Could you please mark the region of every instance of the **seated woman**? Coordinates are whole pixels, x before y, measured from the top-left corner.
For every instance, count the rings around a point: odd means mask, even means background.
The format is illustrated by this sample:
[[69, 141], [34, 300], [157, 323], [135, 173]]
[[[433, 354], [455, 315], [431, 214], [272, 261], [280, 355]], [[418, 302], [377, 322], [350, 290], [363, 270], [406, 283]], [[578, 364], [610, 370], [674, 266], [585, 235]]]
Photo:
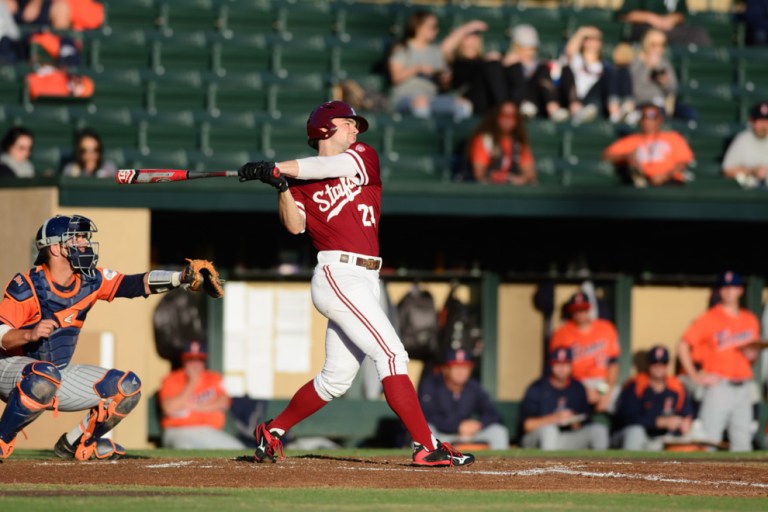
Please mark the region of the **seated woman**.
[[468, 147], [468, 159], [471, 165], [473, 177], [478, 183], [510, 184], [517, 185], [536, 184], [537, 180], [534, 157], [530, 148], [524, 122], [515, 102], [507, 100], [492, 108], [479, 124], [472, 134]]
[[98, 134], [94, 131], [88, 129], [84, 129], [78, 133], [75, 140], [74, 153], [74, 160], [66, 164], [62, 170], [62, 175], [69, 177], [90, 177], [109, 178], [114, 177], [117, 169], [114, 162], [104, 160], [102, 143]]

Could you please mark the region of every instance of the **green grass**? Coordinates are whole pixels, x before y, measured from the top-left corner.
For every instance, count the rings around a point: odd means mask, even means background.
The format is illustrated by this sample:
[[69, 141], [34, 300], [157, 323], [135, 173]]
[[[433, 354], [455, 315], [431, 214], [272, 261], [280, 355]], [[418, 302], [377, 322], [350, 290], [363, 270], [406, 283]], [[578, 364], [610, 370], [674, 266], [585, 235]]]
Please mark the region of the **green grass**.
[[[524, 510], [561, 512], [568, 511], [667, 511], [686, 512], [733, 511], [748, 512], [765, 510], [765, 500], [727, 497], [630, 495], [608, 495], [565, 493], [504, 492], [500, 491], [396, 490], [333, 488], [329, 489], [229, 489], [207, 490], [176, 488], [93, 486], [58, 486], [4, 485], [0, 491], [0, 504], [4, 510], [80, 512], [84, 510], [119, 512], [177, 511], [181, 512], [255, 510], [276, 511], [339, 512], [369, 510], [398, 512], [420, 510], [481, 511], [520, 511]], [[55, 495], [65, 491], [67, 496]]]

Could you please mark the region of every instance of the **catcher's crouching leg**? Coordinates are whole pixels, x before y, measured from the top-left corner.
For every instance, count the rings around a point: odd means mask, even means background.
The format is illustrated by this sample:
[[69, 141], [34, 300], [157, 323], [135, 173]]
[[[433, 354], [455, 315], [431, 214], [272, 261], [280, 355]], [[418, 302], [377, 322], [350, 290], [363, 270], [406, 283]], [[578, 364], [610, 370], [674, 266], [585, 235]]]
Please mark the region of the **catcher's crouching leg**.
[[125, 453], [124, 449], [109, 439], [102, 439], [102, 436], [111, 430], [129, 413], [134, 409], [140, 400], [141, 381], [135, 373], [112, 369], [108, 371], [100, 381], [95, 384], [94, 388], [102, 398], [98, 405], [91, 409], [81, 425], [82, 435], [74, 445], [74, 456], [77, 460], [104, 459], [118, 458]]
[[48, 362], [37, 361], [23, 367], [21, 379], [9, 395], [7, 404], [0, 420], [0, 459], [7, 458], [13, 452], [17, 433], [41, 415], [44, 410], [50, 407], [56, 408], [56, 394], [60, 386], [61, 376], [56, 366]]

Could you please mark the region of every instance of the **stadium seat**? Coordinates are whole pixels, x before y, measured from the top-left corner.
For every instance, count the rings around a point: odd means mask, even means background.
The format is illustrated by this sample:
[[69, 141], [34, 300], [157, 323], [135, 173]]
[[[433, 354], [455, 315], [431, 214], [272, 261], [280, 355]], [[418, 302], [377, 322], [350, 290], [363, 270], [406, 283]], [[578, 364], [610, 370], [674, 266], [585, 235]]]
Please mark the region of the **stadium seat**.
[[189, 161], [189, 170], [208, 171], [235, 170], [242, 165], [247, 162], [260, 159], [256, 155], [247, 151], [221, 151], [210, 154], [203, 154], [199, 152], [188, 152], [187, 157]]
[[601, 160], [603, 150], [618, 138], [613, 126], [609, 122], [601, 121], [596, 122], [575, 127], [569, 126], [564, 127], [562, 135], [563, 147], [563, 159], [561, 166], [564, 182], [569, 185], [580, 185], [607, 184], [618, 183], [618, 179], [615, 174], [611, 165]]
[[3, 105], [19, 105], [22, 103], [24, 94], [24, 75], [27, 71], [22, 71], [22, 68], [17, 68], [10, 65], [0, 66], [0, 99]]
[[52, 147], [69, 148], [73, 145], [73, 124], [67, 106], [35, 106], [32, 110], [28, 111], [22, 108], [15, 109], [15, 113], [7, 110], [6, 115], [13, 118], [13, 124], [23, 126], [31, 130], [34, 135], [34, 147], [42, 149]]
[[269, 95], [269, 90], [262, 75], [267, 75], [267, 73], [248, 73], [246, 74], [228, 74], [224, 77], [208, 77], [208, 84], [211, 112], [215, 114], [221, 111], [265, 111], [270, 108]]
[[736, 62], [737, 79], [736, 82], [740, 85], [747, 87], [751, 89], [768, 87], [768, 66], [765, 65], [768, 60], [768, 48], [764, 47], [747, 47], [745, 48], [733, 48], [730, 50], [731, 56]]
[[700, 123], [728, 123], [737, 121], [740, 114], [740, 106], [732, 85], [702, 85], [691, 82], [689, 86], [681, 85], [678, 93], [681, 100], [692, 106], [698, 111]]
[[694, 47], [678, 47], [672, 48], [672, 60], [678, 71], [678, 78], [680, 82], [694, 87], [699, 84], [704, 85], [729, 85], [735, 81], [736, 75], [736, 66], [727, 48], [699, 48]]
[[204, 87], [201, 72], [193, 70], [184, 71], [174, 71], [162, 74], [158, 74], [150, 71], [144, 72], [144, 78], [147, 89], [147, 109], [151, 112], [168, 109], [174, 110], [193, 109], [208, 109], [208, 89]]
[[474, 20], [482, 20], [488, 25], [488, 29], [482, 34], [486, 37], [497, 38], [509, 38], [511, 35], [511, 13], [507, 8], [491, 6], [469, 5], [462, 3], [458, 4], [450, 5], [448, 9], [448, 16], [451, 17], [453, 26], [459, 26], [464, 23]]
[[162, 111], [155, 114], [144, 114], [138, 121], [139, 133], [139, 148], [143, 150], [176, 150], [197, 149], [201, 148], [201, 138], [199, 126], [195, 122], [193, 112], [188, 110], [181, 111]]
[[189, 165], [189, 158], [185, 149], [166, 149], [144, 148], [140, 150], [130, 149], [124, 151], [125, 166], [134, 169], [146, 168], [187, 169]]
[[340, 37], [346, 41], [350, 41], [359, 38], [381, 37], [387, 39], [391, 39], [400, 31], [403, 20], [399, 13], [398, 7], [391, 3], [363, 3], [354, 2], [347, 4], [339, 3], [337, 7], [338, 15], [338, 30]]
[[331, 72], [332, 54], [324, 36], [296, 37], [292, 36], [288, 38], [275, 39], [272, 44], [274, 72], [282, 76], [310, 73], [327, 73]]
[[48, 177], [57, 176], [60, 172], [62, 164], [62, 156], [64, 151], [68, 150], [68, 147], [61, 148], [57, 146], [53, 146], [39, 145], [36, 143], [30, 156], [30, 160], [34, 166], [36, 177]]
[[386, 39], [379, 37], [364, 37], [360, 36], [348, 41], [336, 41], [330, 45], [331, 63], [331, 70], [333, 74], [342, 79], [349, 78], [357, 80], [370, 74], [379, 73], [382, 77], [386, 71], [386, 55], [389, 43]]
[[694, 126], [688, 126], [681, 130], [685, 136], [694, 154], [695, 164], [692, 169], [697, 179], [721, 179], [720, 167], [723, 157], [728, 145], [736, 133], [735, 124], [731, 123], [700, 123]]
[[115, 31], [110, 34], [93, 32], [86, 34], [89, 41], [90, 54], [88, 60], [91, 68], [98, 71], [106, 69], [115, 71], [130, 68], [142, 68], [149, 67], [152, 63], [153, 48], [148, 39], [144, 30], [126, 31]]
[[[278, 9], [273, 7], [273, 0], [219, 0], [219, 6], [221, 10], [222, 30], [226, 33], [238, 36], [249, 36], [253, 34], [268, 34], [276, 31]], [[274, 0], [275, 5], [279, 6], [282, 0]]]
[[714, 46], [719, 47], [731, 47], [737, 45], [736, 30], [737, 24], [734, 15], [728, 12], [710, 11], [690, 11], [686, 17], [686, 23], [692, 26], [696, 26], [701, 27], [706, 30], [710, 37]]
[[331, 88], [324, 76], [317, 73], [293, 74], [283, 77], [264, 75], [268, 90], [268, 100], [269, 104], [268, 111], [281, 115], [287, 115], [296, 114], [305, 116], [319, 104], [331, 99]]
[[146, 92], [142, 82], [140, 69], [128, 69], [119, 70], [106, 70], [99, 72], [89, 72], [88, 74], [96, 84], [92, 101], [99, 109], [123, 107], [134, 108], [145, 108], [147, 104]]
[[589, 25], [598, 27], [603, 33], [604, 40], [606, 45], [614, 45], [623, 39], [624, 24], [615, 19], [614, 10], [594, 7], [563, 7], [561, 10], [561, 16], [565, 24], [567, 37], [572, 36], [576, 31], [580, 27]]
[[171, 35], [161, 34], [156, 34], [152, 36], [153, 58], [152, 67], [159, 73], [174, 70], [208, 70], [213, 68], [213, 47], [208, 41], [204, 32], [178, 32]]
[[105, 20], [104, 25], [110, 33], [122, 33], [127, 31], [142, 30], [150, 29], [162, 26], [162, 20], [160, 16], [159, 10], [154, 0], [104, 0], [105, 12]]
[[439, 181], [448, 180], [451, 148], [447, 133], [433, 120], [425, 120], [409, 117], [405, 117], [399, 120], [391, 120], [378, 128], [383, 133], [380, 155], [382, 159], [382, 173], [386, 179], [399, 181], [408, 180], [418, 180]]
[[544, 159], [557, 160], [563, 157], [563, 149], [562, 136], [558, 131], [558, 127], [553, 121], [538, 119], [533, 119], [526, 122], [526, 127], [529, 140], [534, 157], [537, 162]]
[[565, 43], [566, 35], [566, 23], [560, 15], [560, 9], [539, 7], [540, 8], [526, 8], [523, 4], [513, 9], [511, 16], [512, 29], [519, 24], [529, 24], [533, 26], [537, 29], [540, 41], [543, 45], [548, 43], [559, 48]]
[[238, 33], [230, 36], [224, 36], [210, 41], [214, 60], [213, 65], [214, 71], [222, 76], [231, 74], [261, 72], [274, 70], [273, 51], [267, 37], [263, 34], [256, 33], [245, 35]]
[[252, 152], [261, 150], [261, 127], [264, 122], [263, 116], [257, 120], [257, 116], [252, 112], [246, 110], [242, 111], [223, 112], [214, 116], [208, 115], [198, 119], [201, 125], [202, 147], [206, 153], [218, 154], [221, 159], [221, 153], [245, 151]]
[[219, 6], [215, 0], [161, 0], [159, 3], [162, 25], [171, 29], [173, 33], [218, 30], [222, 23]]
[[276, 121], [264, 122], [262, 128], [262, 141], [261, 148], [267, 158], [277, 160], [312, 156], [316, 156], [317, 152], [308, 146], [306, 136], [306, 125], [307, 113], [302, 115], [288, 116]]
[[280, 22], [278, 30], [296, 37], [328, 36], [338, 31], [337, 10], [332, 8], [331, 2], [320, 0], [300, 0], [298, 1], [285, 1], [280, 3], [278, 18]]

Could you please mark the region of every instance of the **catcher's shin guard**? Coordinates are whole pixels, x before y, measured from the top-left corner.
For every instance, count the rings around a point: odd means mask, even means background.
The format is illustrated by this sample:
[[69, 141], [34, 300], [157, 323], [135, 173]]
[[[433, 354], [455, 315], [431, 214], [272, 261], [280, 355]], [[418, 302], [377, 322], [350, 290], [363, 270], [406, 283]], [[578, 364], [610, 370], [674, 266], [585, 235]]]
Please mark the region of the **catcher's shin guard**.
[[94, 389], [102, 398], [98, 404], [91, 409], [81, 425], [82, 435], [76, 443], [75, 458], [79, 460], [87, 460], [93, 458], [106, 458], [101, 449], [101, 437], [112, 429], [129, 413], [133, 410], [140, 400], [141, 381], [135, 373], [112, 369], [107, 372], [101, 380], [94, 385]]
[[61, 376], [56, 366], [49, 362], [37, 361], [25, 366], [22, 371], [22, 377], [10, 394], [3, 414], [0, 418], [0, 458], [7, 458], [13, 451], [17, 433], [32, 422], [47, 408], [56, 406], [56, 394], [60, 386]]

